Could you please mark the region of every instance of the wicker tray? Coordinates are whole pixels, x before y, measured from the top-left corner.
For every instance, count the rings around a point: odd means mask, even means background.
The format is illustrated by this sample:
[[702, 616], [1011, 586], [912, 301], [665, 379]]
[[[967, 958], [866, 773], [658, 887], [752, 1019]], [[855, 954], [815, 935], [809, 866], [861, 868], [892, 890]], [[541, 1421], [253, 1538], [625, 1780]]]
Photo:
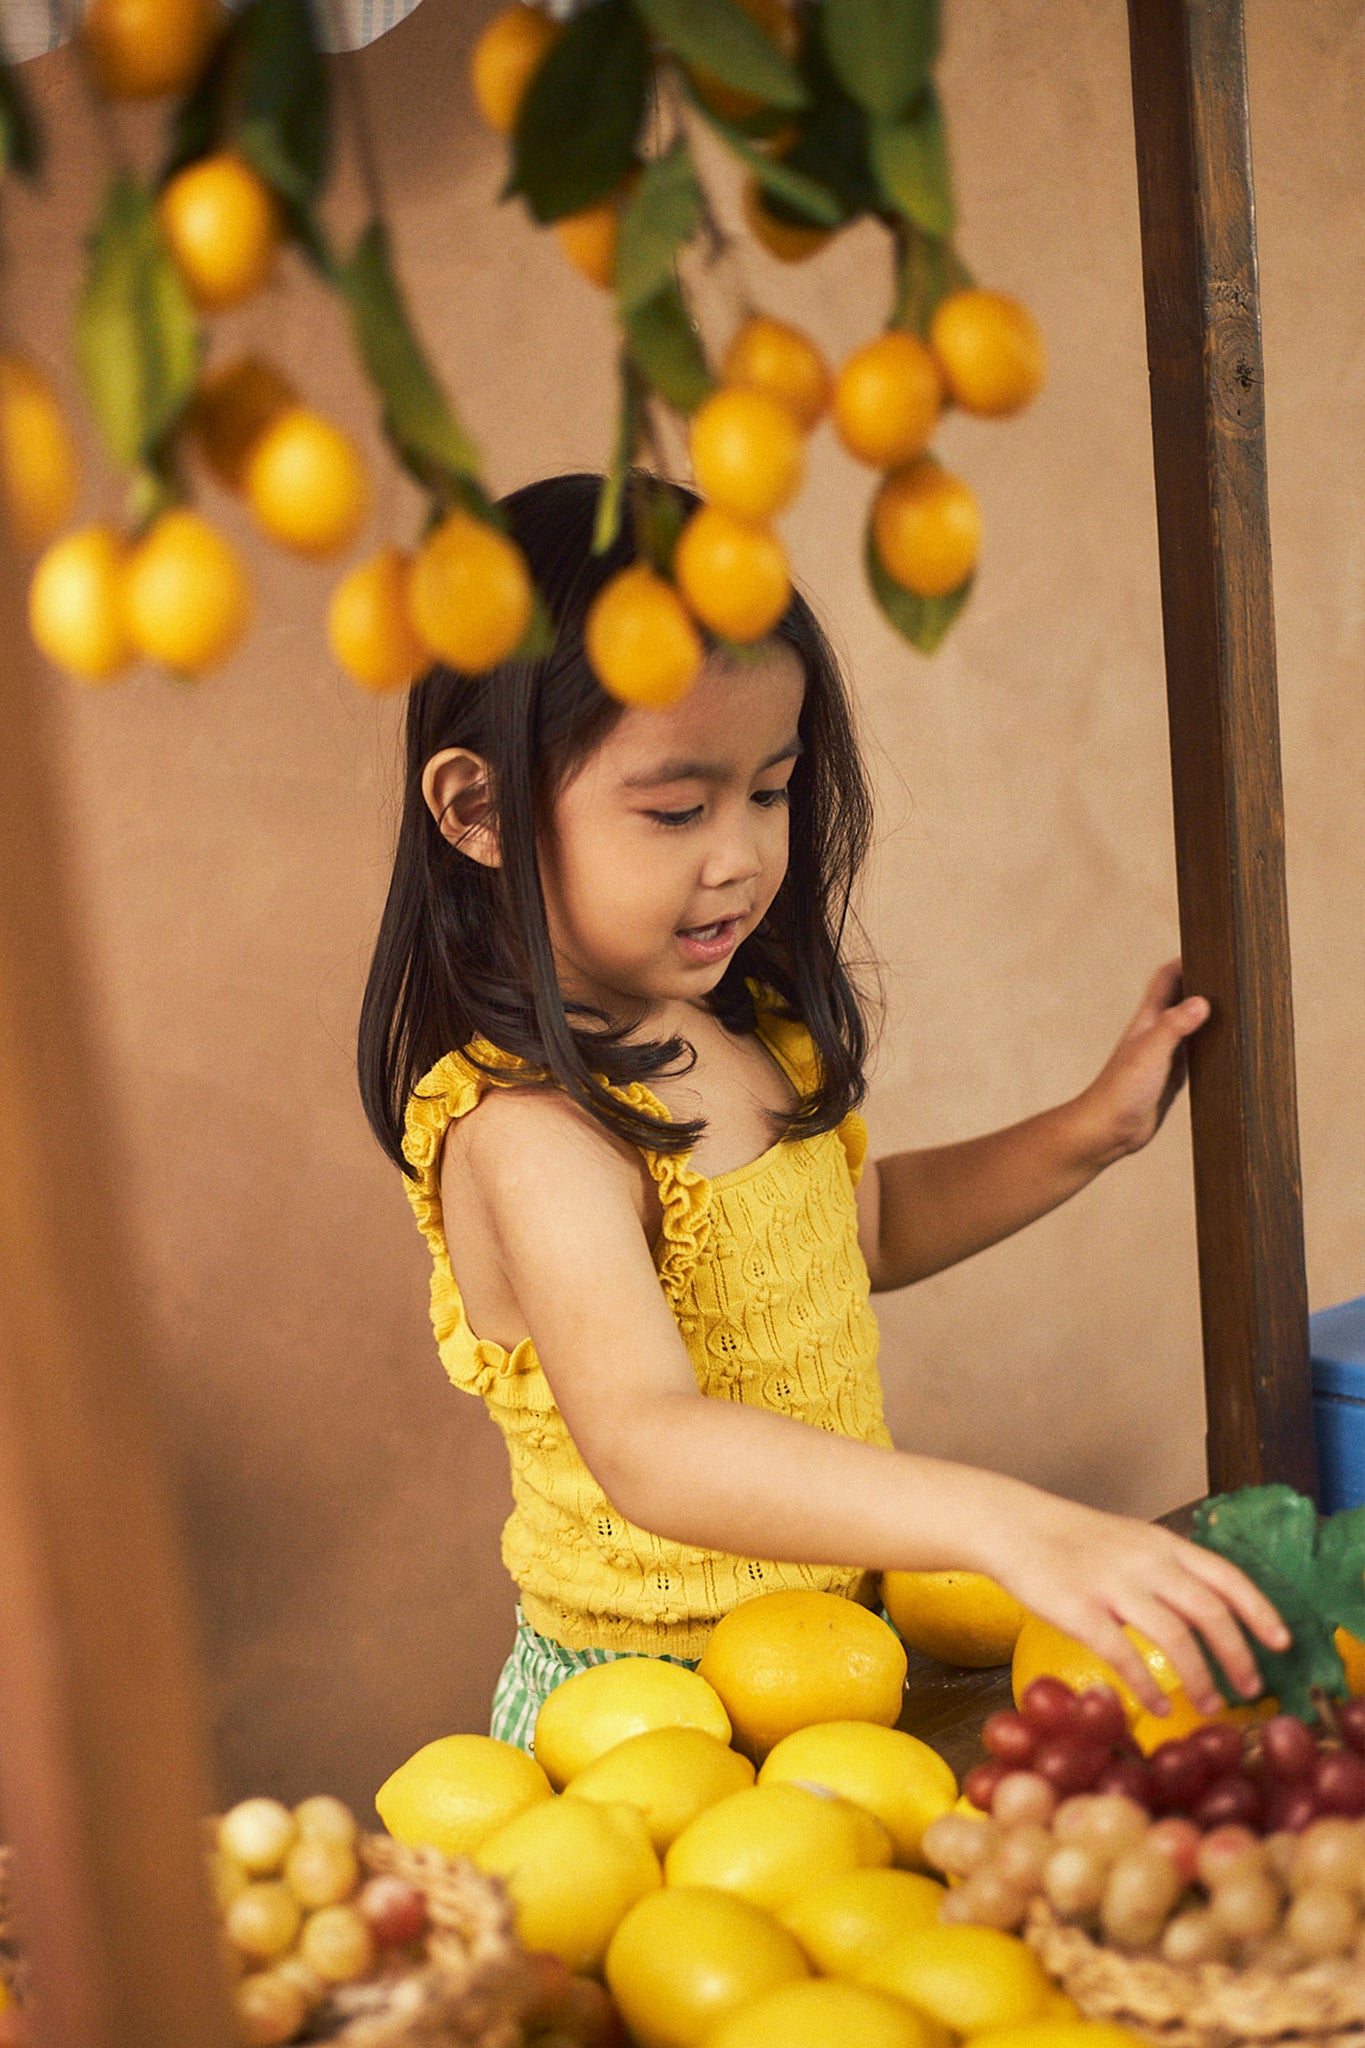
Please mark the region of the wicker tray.
[[1152, 1956], [1128, 1955], [1097, 1943], [1085, 1930], [1062, 1923], [1041, 1898], [1031, 1905], [1024, 1934], [1048, 1972], [1069, 1993], [1086, 2017], [1121, 2024], [1146, 2039], [1173, 2048], [1233, 2048], [1236, 2043], [1255, 2048], [1365, 2048], [1365, 1965], [1350, 1959], [1312, 1964], [1286, 1975], [1213, 1963], [1182, 1967]]
[[[314, 2043], [335, 2042], [346, 2048], [519, 2048], [524, 2036], [521, 2018], [536, 1995], [537, 1985], [530, 1959], [514, 1938], [511, 1907], [503, 1887], [465, 1859], [450, 1860], [433, 1850], [406, 1848], [387, 1836], [362, 1836], [357, 1849], [366, 1875], [394, 1873], [424, 1892], [429, 1924], [422, 1963], [339, 1988], [312, 2014], [301, 2040]], [[22, 2000], [27, 1990], [22, 1938], [15, 1921], [12, 1852], [0, 1846], [0, 1978]]]

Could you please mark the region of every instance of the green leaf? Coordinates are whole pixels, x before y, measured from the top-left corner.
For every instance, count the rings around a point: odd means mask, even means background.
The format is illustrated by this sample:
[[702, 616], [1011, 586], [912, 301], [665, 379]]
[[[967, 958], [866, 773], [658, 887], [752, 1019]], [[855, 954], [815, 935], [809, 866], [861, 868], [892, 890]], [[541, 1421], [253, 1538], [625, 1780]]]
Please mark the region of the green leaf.
[[637, 470], [630, 480], [630, 502], [637, 556], [649, 562], [663, 577], [671, 577], [677, 542], [692, 510], [678, 491], [665, 480]]
[[404, 465], [426, 488], [449, 487], [457, 480], [477, 481], [480, 464], [479, 452], [457, 419], [419, 344], [390, 261], [387, 232], [382, 222], [374, 221], [363, 232], [350, 259], [339, 268], [338, 281], [349, 311], [356, 346], [382, 403], [384, 430]]
[[178, 421], [194, 390], [201, 351], [200, 327], [189, 297], [162, 239], [150, 193], [119, 172], [112, 178], [103, 212], [88, 242], [88, 264], [76, 316], [75, 352], [87, 395], [115, 462], [128, 468], [154, 459], [159, 445]]
[[615, 263], [615, 291], [619, 312], [623, 317], [636, 310], [673, 280], [675, 253], [692, 238], [703, 215], [703, 198], [686, 143], [679, 138], [664, 155], [647, 166], [621, 220]]
[[927, 336], [934, 311], [947, 294], [973, 285], [973, 277], [948, 241], [926, 233], [912, 222], [901, 222], [898, 231], [897, 284], [891, 324], [907, 328], [923, 337]]
[[953, 232], [955, 217], [944, 128], [936, 96], [931, 89], [924, 94], [913, 115], [898, 120], [874, 119], [869, 129], [869, 157], [887, 205], [930, 235], [946, 240]]
[[235, 146], [279, 195], [292, 215], [307, 210], [325, 185], [330, 161], [330, 107], [328, 74], [317, 39], [309, 0], [254, 0], [241, 19], [242, 78], [240, 115], [233, 139]]
[[867, 579], [880, 608], [892, 627], [919, 652], [929, 656], [935, 651], [969, 598], [975, 577], [970, 576], [956, 590], [941, 597], [923, 598], [907, 590], [889, 576], [876, 550], [870, 519], [865, 538], [864, 556]]
[[884, 202], [868, 158], [868, 118], [863, 108], [844, 90], [831, 66], [819, 32], [820, 10], [816, 10], [802, 48], [801, 69], [811, 95], [811, 107], [802, 119], [796, 141], [781, 153], [784, 168], [810, 178], [837, 198], [846, 220], [864, 212], [883, 212]]
[[557, 639], [554, 623], [539, 590], [533, 587], [531, 616], [526, 631], [514, 652], [513, 658], [527, 661], [544, 659], [554, 651]]
[[11, 168], [32, 181], [40, 174], [43, 164], [43, 137], [32, 103], [14, 68], [0, 56], [0, 176]]
[[649, 27], [685, 64], [699, 66], [729, 87], [755, 97], [771, 107], [796, 110], [807, 104], [808, 93], [796, 68], [734, 0], [635, 0], [637, 10]]
[[599, 556], [608, 552], [619, 536], [625, 488], [641, 435], [645, 398], [640, 370], [623, 350], [620, 361], [620, 394], [617, 435], [611, 464], [603, 482], [596, 509], [592, 546], [593, 554]]
[[168, 152], [157, 182], [161, 188], [182, 168], [221, 147], [229, 128], [229, 92], [235, 81], [244, 44], [244, 24], [250, 16], [234, 16], [218, 42], [209, 63], [188, 94], [176, 104], [172, 115]]
[[[1346, 1689], [1344, 1669], [1332, 1638], [1338, 1625], [1356, 1632], [1365, 1619], [1365, 1511], [1357, 1509], [1332, 1518], [1320, 1528], [1314, 1503], [1283, 1483], [1248, 1488], [1201, 1503], [1195, 1510], [1193, 1539], [1230, 1560], [1251, 1577], [1278, 1610], [1293, 1638], [1288, 1651], [1271, 1651], [1252, 1636], [1247, 1638], [1267, 1692], [1276, 1696], [1281, 1710], [1309, 1720], [1317, 1716], [1314, 1688], [1340, 1698]], [[1226, 1698], [1239, 1698], [1221, 1671], [1214, 1670]]]
[[596, 0], [573, 19], [537, 68], [520, 110], [512, 141], [513, 169], [503, 195], [523, 194], [535, 218], [545, 224], [585, 209], [613, 193], [632, 167], [645, 110], [650, 57], [644, 31], [628, 0]]
[[848, 218], [846, 208], [824, 185], [799, 170], [792, 170], [785, 159], [777, 157], [758, 147], [742, 129], [717, 117], [689, 87], [689, 97], [701, 115], [732, 151], [749, 169], [764, 192], [798, 214], [805, 224], [834, 227], [840, 225]]
[[873, 118], [894, 121], [926, 85], [938, 46], [938, 8], [935, 0], [822, 0], [822, 36], [834, 71], [845, 89]]
[[629, 352], [650, 385], [669, 404], [685, 414], [694, 411], [714, 389], [714, 380], [707, 365], [699, 337], [680, 288], [674, 282], [630, 314], [622, 323]]

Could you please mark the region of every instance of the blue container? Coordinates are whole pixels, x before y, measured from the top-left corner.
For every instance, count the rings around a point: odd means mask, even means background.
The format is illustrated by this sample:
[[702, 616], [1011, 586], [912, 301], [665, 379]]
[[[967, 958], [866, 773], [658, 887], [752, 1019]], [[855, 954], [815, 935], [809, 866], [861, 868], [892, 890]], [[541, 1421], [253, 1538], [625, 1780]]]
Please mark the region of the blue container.
[[1319, 1507], [1323, 1515], [1365, 1504], [1365, 1298], [1356, 1299], [1310, 1315], [1312, 1407], [1319, 1471]]

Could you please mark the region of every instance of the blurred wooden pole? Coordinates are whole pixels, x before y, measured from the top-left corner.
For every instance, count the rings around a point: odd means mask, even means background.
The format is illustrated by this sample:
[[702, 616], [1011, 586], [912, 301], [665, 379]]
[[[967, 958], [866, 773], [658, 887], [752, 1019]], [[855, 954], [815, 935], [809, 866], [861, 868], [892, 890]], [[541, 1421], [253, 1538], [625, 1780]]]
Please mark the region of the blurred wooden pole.
[[1277, 701], [1258, 286], [1241, 0], [1128, 0], [1183, 956], [1187, 989], [1209, 996], [1214, 1014], [1190, 1046], [1190, 1085], [1211, 1491], [1278, 1479], [1315, 1492]]
[[26, 637], [21, 572], [0, 535], [0, 624], [8, 650], [0, 680], [0, 1553], [0, 1830], [16, 1851], [18, 1896], [32, 1968], [34, 2048], [229, 2048], [235, 2041], [204, 1878], [202, 1820], [210, 1805], [204, 1717], [166, 1480], [159, 1455], [108, 1127], [108, 1073], [89, 1019], [64, 855], [74, 821], [63, 819], [46, 704], [61, 684], [44, 672]]

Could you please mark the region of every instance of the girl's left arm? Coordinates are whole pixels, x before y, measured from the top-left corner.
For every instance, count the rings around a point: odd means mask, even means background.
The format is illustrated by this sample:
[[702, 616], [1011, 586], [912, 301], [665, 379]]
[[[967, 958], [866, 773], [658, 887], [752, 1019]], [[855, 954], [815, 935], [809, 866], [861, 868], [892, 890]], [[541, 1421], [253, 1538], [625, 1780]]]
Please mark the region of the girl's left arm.
[[1076, 1098], [1010, 1127], [954, 1145], [887, 1156], [869, 1165], [858, 1188], [859, 1236], [875, 1292], [899, 1288], [941, 1270], [1006, 1237], [1067, 1200], [1113, 1162], [1144, 1147], [1154, 1135], [1185, 1080], [1184, 1041], [1204, 1024], [1211, 1010], [1204, 997], [1183, 998], [1179, 960], [1165, 964], [1153, 978], [1134, 1017], [1098, 1077]]

